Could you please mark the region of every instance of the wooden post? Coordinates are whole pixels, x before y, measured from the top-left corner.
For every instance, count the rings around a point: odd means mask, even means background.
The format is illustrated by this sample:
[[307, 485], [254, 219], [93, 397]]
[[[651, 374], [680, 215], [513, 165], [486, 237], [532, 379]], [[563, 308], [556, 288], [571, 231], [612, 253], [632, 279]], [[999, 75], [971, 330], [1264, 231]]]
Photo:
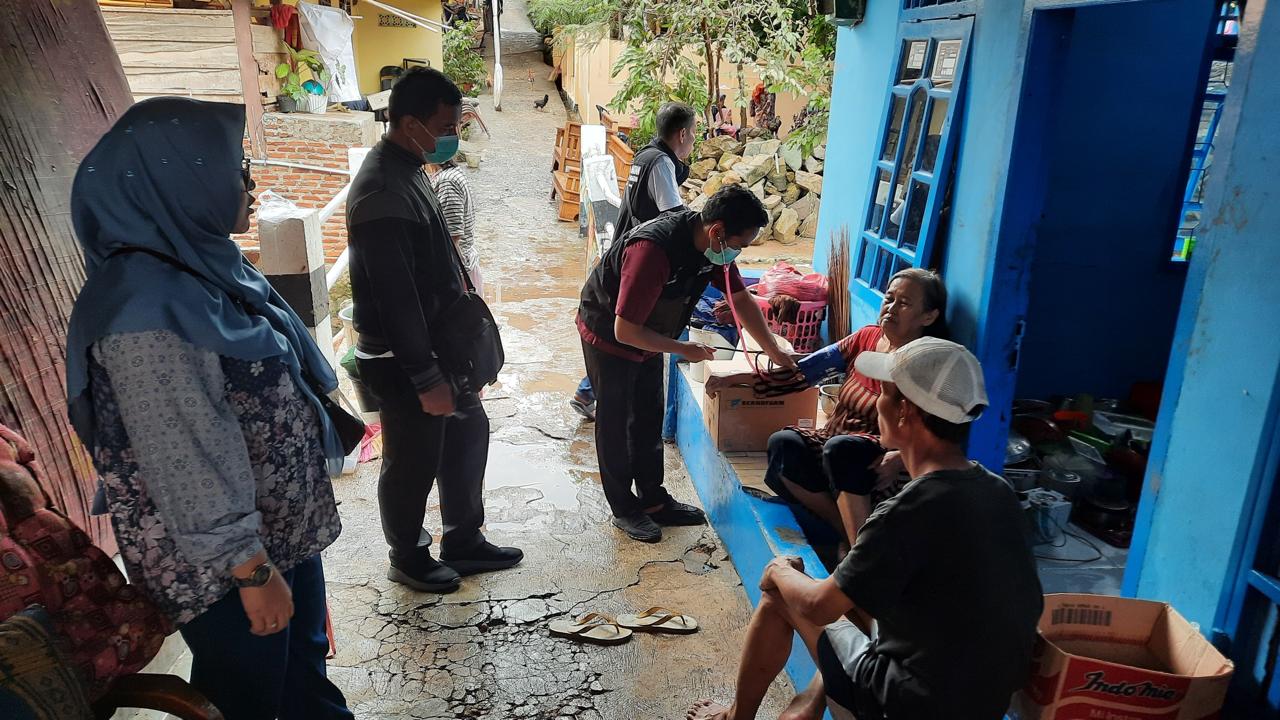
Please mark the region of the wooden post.
[[71, 224], [68, 203], [74, 175], [83, 157], [133, 100], [121, 65], [95, 0], [25, 0], [21, 2], [0, 2], [0, 53], [5, 101], [0, 103], [0, 255], [0, 421], [23, 434], [32, 445], [43, 467], [42, 485], [59, 507], [109, 553], [114, 551], [114, 539], [106, 520], [88, 515], [97, 475], [67, 422], [65, 371], [65, 336], [69, 314], [84, 277], [82, 255]]
[[258, 80], [259, 70], [254, 54], [251, 22], [252, 0], [232, 0], [232, 13], [235, 39], [246, 114], [247, 130], [250, 142], [250, 152], [253, 158], [265, 160], [265, 140], [263, 128], [263, 112], [262, 96]]

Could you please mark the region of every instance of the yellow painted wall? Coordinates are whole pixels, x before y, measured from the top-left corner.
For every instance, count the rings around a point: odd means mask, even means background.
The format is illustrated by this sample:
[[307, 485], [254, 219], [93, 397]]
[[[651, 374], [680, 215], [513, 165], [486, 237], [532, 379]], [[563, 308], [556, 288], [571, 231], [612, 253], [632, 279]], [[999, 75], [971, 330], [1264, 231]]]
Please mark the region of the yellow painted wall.
[[[400, 66], [405, 57], [428, 59], [434, 68], [442, 69], [443, 63], [442, 37], [439, 33], [420, 27], [379, 27], [379, 15], [393, 15], [370, 4], [357, 2], [351, 11], [355, 18], [354, 48], [361, 92], [367, 95], [380, 91], [378, 76], [380, 68], [387, 65]], [[381, 0], [386, 4], [439, 23], [443, 18], [441, 0]], [[255, 0], [256, 6], [269, 6], [269, 0]], [[282, 0], [288, 4], [296, 5], [300, 0]]]
[[[432, 68], [443, 69], [442, 35], [422, 27], [379, 27], [379, 15], [390, 15], [386, 11], [361, 2], [352, 11], [362, 18], [355, 20], [355, 50], [361, 91], [366, 95], [380, 91], [378, 76], [380, 68], [387, 65], [399, 66], [405, 57], [429, 59]], [[385, 0], [385, 4], [391, 5], [410, 13], [439, 22], [443, 20], [441, 0]]]

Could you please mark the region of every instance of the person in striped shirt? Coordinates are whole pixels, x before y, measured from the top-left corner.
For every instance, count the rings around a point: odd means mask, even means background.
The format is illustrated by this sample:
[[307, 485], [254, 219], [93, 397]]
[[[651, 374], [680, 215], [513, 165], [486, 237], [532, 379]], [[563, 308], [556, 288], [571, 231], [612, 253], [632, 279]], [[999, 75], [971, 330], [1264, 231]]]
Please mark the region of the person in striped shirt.
[[428, 171], [451, 236], [460, 254], [476, 292], [483, 295], [483, 279], [479, 265], [479, 255], [475, 243], [474, 229], [475, 225], [475, 209], [468, 180], [463, 170], [456, 161], [451, 159], [440, 165], [429, 165]]

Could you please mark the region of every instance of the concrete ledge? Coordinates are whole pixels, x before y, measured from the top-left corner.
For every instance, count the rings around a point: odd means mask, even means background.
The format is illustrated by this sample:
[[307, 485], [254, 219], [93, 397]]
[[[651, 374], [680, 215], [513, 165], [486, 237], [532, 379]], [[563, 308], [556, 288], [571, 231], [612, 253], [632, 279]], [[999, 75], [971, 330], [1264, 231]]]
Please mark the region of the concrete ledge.
[[[791, 510], [784, 504], [764, 501], [742, 490], [739, 478], [728, 458], [714, 447], [703, 416], [704, 386], [688, 378], [685, 364], [669, 375], [673, 381], [669, 389], [669, 405], [674, 405], [676, 413], [676, 440], [689, 474], [712, 524], [724, 543], [753, 605], [758, 606], [761, 595], [758, 585], [764, 568], [773, 558], [783, 555], [801, 556], [810, 575], [825, 579], [827, 572], [805, 537]], [[806, 687], [817, 670], [808, 651], [797, 635], [785, 671], [798, 689]]]

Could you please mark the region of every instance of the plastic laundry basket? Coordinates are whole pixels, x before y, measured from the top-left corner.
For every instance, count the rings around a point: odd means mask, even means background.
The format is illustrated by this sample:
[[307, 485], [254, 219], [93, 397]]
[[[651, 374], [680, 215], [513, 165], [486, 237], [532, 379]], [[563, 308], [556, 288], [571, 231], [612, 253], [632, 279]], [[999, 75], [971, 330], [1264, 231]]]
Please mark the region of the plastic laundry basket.
[[827, 303], [823, 301], [800, 302], [800, 308], [793, 323], [781, 323], [776, 320], [768, 298], [757, 296], [754, 287], [748, 288], [764, 315], [771, 331], [787, 339], [792, 345], [797, 353], [810, 353], [821, 347], [821, 325], [825, 317]]

